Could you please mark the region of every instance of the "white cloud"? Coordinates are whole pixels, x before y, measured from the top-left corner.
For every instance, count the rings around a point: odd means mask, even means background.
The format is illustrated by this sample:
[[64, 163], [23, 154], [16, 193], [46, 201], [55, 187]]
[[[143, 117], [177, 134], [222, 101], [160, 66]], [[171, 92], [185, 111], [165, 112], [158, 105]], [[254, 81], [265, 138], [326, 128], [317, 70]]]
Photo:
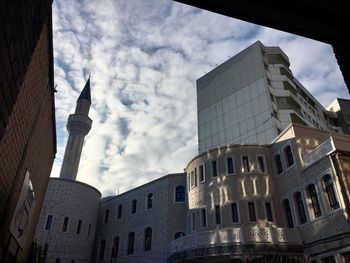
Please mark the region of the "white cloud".
[[89, 116], [93, 119], [92, 128], [85, 141], [77, 179], [90, 184], [100, 189], [106, 195], [125, 191], [171, 172], [182, 172], [188, 161], [197, 154], [197, 127], [195, 81], [207, 72], [259, 39], [263, 44], [280, 46], [290, 58], [292, 70], [300, 81], [324, 104], [337, 96], [346, 97], [347, 91], [330, 46], [318, 42], [215, 14], [167, 0], [130, 1], [115, 1], [111, 0], [95, 1], [89, 0], [81, 1], [74, 0], [66, 2], [54, 1], [53, 6], [55, 73], [55, 81], [57, 85], [56, 106], [58, 145], [58, 153], [51, 176], [58, 176], [63, 156], [67, 134], [65, 127], [68, 115], [74, 112], [76, 100], [89, 74], [91, 74], [92, 105]]

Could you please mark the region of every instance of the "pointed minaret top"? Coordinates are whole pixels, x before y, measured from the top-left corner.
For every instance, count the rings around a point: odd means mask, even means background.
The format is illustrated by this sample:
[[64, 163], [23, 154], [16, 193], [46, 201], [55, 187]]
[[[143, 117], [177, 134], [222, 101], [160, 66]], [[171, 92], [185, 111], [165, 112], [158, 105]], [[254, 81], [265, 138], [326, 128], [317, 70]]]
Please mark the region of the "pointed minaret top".
[[90, 75], [86, 83], [84, 88], [81, 93], [78, 99], [78, 100], [80, 99], [84, 99], [90, 102], [91, 104], [91, 99], [90, 84]]

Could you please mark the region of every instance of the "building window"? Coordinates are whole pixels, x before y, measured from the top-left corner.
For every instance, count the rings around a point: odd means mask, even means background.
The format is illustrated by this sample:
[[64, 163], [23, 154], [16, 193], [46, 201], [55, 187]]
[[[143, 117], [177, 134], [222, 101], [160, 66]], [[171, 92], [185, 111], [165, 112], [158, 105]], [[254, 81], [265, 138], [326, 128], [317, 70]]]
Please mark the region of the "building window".
[[60, 258], [56, 258], [55, 261], [55, 263], [60, 263], [61, 261], [61, 259]]
[[175, 233], [174, 239], [177, 239], [183, 236], [184, 236], [186, 235], [182, 232], [179, 232]]
[[207, 219], [206, 208], [202, 208], [201, 211], [202, 223], [202, 227], [206, 227], [207, 225]]
[[99, 251], [99, 260], [104, 260], [105, 246], [106, 241], [105, 240], [101, 240], [100, 242]]
[[180, 185], [176, 187], [175, 192], [175, 202], [185, 202], [185, 187], [182, 185]]
[[196, 227], [196, 216], [195, 212], [192, 212], [192, 231], [195, 231]]
[[324, 187], [326, 192], [328, 201], [331, 209], [334, 210], [338, 208], [339, 208], [339, 203], [336, 196], [333, 182], [331, 176], [328, 174], [323, 177], [323, 179]]
[[196, 167], [194, 170], [194, 186], [197, 186], [198, 182], [198, 178], [197, 169]]
[[119, 236], [115, 236], [113, 239], [112, 250], [111, 255], [111, 259], [113, 259], [117, 258], [118, 254], [119, 246]]
[[249, 216], [251, 222], [256, 222], [256, 217], [255, 206], [254, 202], [248, 202], [248, 206]]
[[200, 165], [199, 168], [199, 180], [200, 182], [204, 182], [205, 181], [204, 166], [205, 165]]
[[273, 217], [272, 206], [270, 202], [265, 202], [266, 217], [267, 221], [272, 222], [273, 222]]
[[264, 156], [258, 155], [260, 156], [257, 156], [258, 171], [262, 173], [265, 173], [266, 171], [265, 165], [265, 161]]
[[45, 230], [50, 230], [52, 225], [53, 217], [53, 215], [48, 215], [47, 218], [45, 226]]
[[287, 227], [290, 228], [294, 228], [294, 223], [291, 209], [290, 204], [288, 199], [284, 199], [283, 202], [283, 206], [285, 214], [285, 215], [287, 222]]
[[82, 220], [78, 220], [77, 230], [76, 233], [79, 234], [81, 233]]
[[122, 205], [120, 205], [122, 204], [118, 205], [117, 216], [118, 220], [119, 219], [122, 217]]
[[134, 232], [130, 232], [128, 235], [128, 240], [127, 253], [128, 255], [133, 254], [134, 250], [135, 232], [134, 234]]
[[62, 227], [62, 232], [66, 232], [68, 228], [69, 218], [70, 217], [64, 217], [64, 219]]
[[132, 205], [131, 214], [135, 214], [137, 209], [137, 200], [135, 199], [133, 200], [132, 201]]
[[249, 160], [248, 156], [243, 156], [242, 159], [243, 166], [242, 167], [242, 172], [247, 173], [251, 172], [250, 171]]
[[104, 223], [108, 223], [109, 217], [109, 209], [106, 209], [104, 215]]
[[301, 194], [301, 192], [297, 192], [294, 194], [294, 198], [296, 205], [298, 213], [299, 220], [299, 224], [301, 224], [306, 223], [307, 219], [306, 220], [306, 215], [304, 205]]
[[274, 158], [274, 160], [277, 172], [279, 173], [277, 174], [281, 174], [283, 171], [283, 169], [280, 155], [278, 153]]
[[336, 263], [334, 256], [332, 255], [333, 256], [324, 257], [326, 258], [321, 258], [321, 263]]
[[229, 175], [234, 174], [234, 162], [232, 157], [228, 157], [230, 158], [227, 158], [227, 172]]
[[215, 207], [215, 214], [216, 224], [221, 224], [222, 220], [221, 222], [221, 214], [220, 207], [221, 206], [217, 205]]
[[294, 164], [294, 160], [291, 148], [291, 146], [289, 145], [284, 148], [284, 153], [286, 161], [287, 167], [289, 167], [293, 165]]
[[232, 203], [231, 205], [232, 221], [234, 223], [238, 223], [239, 221], [238, 206], [238, 204], [236, 203]]
[[149, 251], [151, 250], [152, 240], [152, 228], [147, 228], [145, 229], [144, 238], [144, 249], [145, 251]]
[[147, 209], [148, 209], [152, 208], [153, 204], [153, 193], [149, 193], [147, 196]]
[[307, 188], [307, 190], [309, 197], [311, 201], [312, 207], [314, 213], [314, 217], [317, 218], [321, 216], [322, 215], [319, 202], [317, 195], [315, 186], [314, 184], [310, 184]]
[[191, 188], [195, 187], [196, 183], [195, 182], [195, 178], [194, 171], [191, 171], [190, 176]]
[[212, 161], [212, 165], [213, 177], [217, 177], [218, 173], [217, 161]]

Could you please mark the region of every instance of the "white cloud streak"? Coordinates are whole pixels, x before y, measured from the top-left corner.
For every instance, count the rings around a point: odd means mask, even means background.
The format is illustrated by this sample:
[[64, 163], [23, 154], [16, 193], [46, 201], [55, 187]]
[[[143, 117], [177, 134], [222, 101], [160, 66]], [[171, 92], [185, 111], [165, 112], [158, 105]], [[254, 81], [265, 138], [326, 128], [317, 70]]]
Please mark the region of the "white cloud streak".
[[342, 77], [330, 46], [322, 43], [226, 17], [167, 0], [127, 1], [104, 0], [98, 1], [87, 0], [82, 1], [54, 1], [53, 7], [55, 72], [55, 81], [58, 85], [58, 92], [56, 98], [56, 108], [58, 143], [58, 151], [51, 176], [58, 176], [68, 134], [64, 128], [69, 114], [73, 113], [76, 101], [87, 77], [91, 74], [92, 105], [89, 116], [93, 119], [92, 129], [86, 138], [77, 179], [97, 187], [104, 195], [120, 193], [172, 172], [182, 172], [188, 161], [197, 154], [197, 127], [195, 81], [207, 72], [259, 39], [265, 45], [279, 45], [290, 58], [292, 70], [299, 80], [326, 106], [334, 97], [348, 97]]

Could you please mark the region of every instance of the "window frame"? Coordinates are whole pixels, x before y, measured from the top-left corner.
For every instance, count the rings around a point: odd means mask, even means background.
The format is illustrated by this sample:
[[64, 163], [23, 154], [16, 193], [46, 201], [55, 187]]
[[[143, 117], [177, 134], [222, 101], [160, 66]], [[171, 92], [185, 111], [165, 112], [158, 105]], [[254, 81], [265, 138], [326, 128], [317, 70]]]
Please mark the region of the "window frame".
[[[211, 163], [212, 174], [212, 178], [217, 178], [219, 175], [219, 171], [218, 160], [212, 160]], [[215, 166], [214, 165], [215, 162]], [[215, 169], [213, 168], [215, 167]], [[214, 175], [215, 173], [215, 177]]]
[[[321, 206], [321, 204], [317, 188], [316, 184], [312, 183], [309, 183], [305, 189], [307, 194], [308, 200], [310, 204], [308, 207], [312, 212], [311, 214], [309, 213], [310, 217], [312, 214], [312, 218], [315, 219], [319, 218], [323, 216], [323, 212]], [[316, 208], [319, 210], [319, 214], [316, 214], [315, 206], [319, 206]], [[310, 192], [312, 186], [314, 191], [312, 194], [312, 196]], [[316, 203], [314, 203], [315, 199], [313, 198], [316, 198]]]
[[[206, 179], [205, 172], [205, 163], [200, 163], [202, 164], [198, 165], [198, 175], [199, 183], [204, 183]], [[201, 180], [201, 172], [202, 174], [203, 180]], [[200, 167], [202, 167], [202, 169], [201, 169]], [[202, 170], [202, 172], [200, 171]]]
[[[143, 245], [144, 251], [151, 251], [152, 249], [152, 239], [153, 231], [151, 227], [147, 227], [146, 229], [145, 227], [144, 234], [144, 247]], [[149, 241], [147, 238], [148, 237], [147, 234], [150, 233], [149, 237]], [[150, 232], [147, 232], [148, 231]]]
[[[223, 224], [222, 209], [220, 205], [221, 204], [215, 204], [214, 207], [215, 225], [221, 225]], [[218, 218], [220, 222], [218, 224]], [[218, 211], [217, 210], [218, 207]], [[219, 211], [219, 213], [217, 212]]]
[[[247, 212], [249, 213], [247, 213], [249, 221], [249, 223], [256, 223], [258, 222], [258, 218], [257, 209], [256, 202], [254, 201], [247, 201]], [[254, 214], [255, 220], [251, 220], [251, 215], [250, 210], [251, 212], [250, 208], [250, 204], [253, 204], [254, 212]]]
[[[137, 212], [137, 199], [136, 198], [132, 200], [131, 204], [131, 208], [130, 213], [131, 215], [135, 215]], [[134, 204], [135, 202], [135, 205]], [[135, 207], [135, 210], [134, 208]]]
[[[225, 164], [226, 168], [226, 175], [231, 176], [231, 175], [235, 175], [236, 174], [235, 169], [235, 161], [233, 156], [228, 156], [224, 159], [226, 160]], [[229, 162], [230, 158], [232, 161], [232, 168], [233, 172], [231, 174], [229, 171]]]
[[[296, 164], [296, 160], [294, 156], [292, 144], [291, 146], [291, 143], [286, 144], [283, 148], [283, 154], [286, 170], [290, 169], [292, 167]], [[290, 154], [292, 158], [293, 162], [292, 164], [289, 164], [289, 156], [286, 151], [287, 148], [291, 149], [290, 150]]]
[[[186, 187], [183, 185], [178, 185], [175, 187], [174, 194], [175, 192], [174, 197], [174, 203], [185, 203], [186, 201]], [[183, 201], [178, 201], [177, 197], [178, 195], [178, 191], [176, 190], [180, 187], [184, 188], [183, 189]]]
[[[257, 170], [259, 172], [265, 174], [267, 173], [267, 168], [265, 155], [263, 154], [256, 154]], [[264, 170], [263, 172], [260, 168], [259, 162], [259, 158], [262, 158], [264, 169]]]
[[[264, 206], [265, 218], [268, 223], [275, 223], [275, 213], [273, 204], [272, 200], [265, 200], [264, 202]], [[268, 216], [267, 205], [268, 203], [270, 206], [271, 212], [270, 210], [271, 214], [272, 220], [269, 220]]]
[[[241, 222], [240, 211], [239, 202], [237, 201], [233, 202], [230, 203], [231, 215], [231, 222], [234, 224], [240, 224]], [[236, 205], [237, 215], [237, 219], [239, 220], [235, 221], [234, 222], [233, 211], [233, 207], [234, 203]]]
[[148, 210], [152, 208], [153, 208], [153, 204], [154, 196], [153, 192], [149, 193], [148, 193], [146, 197], [146, 210]]
[[[66, 232], [64, 233], [68, 232], [69, 224], [69, 217], [65, 216], [63, 219], [62, 228], [61, 227], [61, 232]], [[67, 223], [65, 223], [65, 222], [67, 218]]]
[[[279, 176], [285, 172], [285, 171], [281, 155], [279, 152], [273, 155], [273, 162], [275, 171], [277, 175], [278, 176]], [[280, 166], [281, 168], [281, 172], [279, 172], [279, 167], [277, 163], [277, 157], [279, 157]]]
[[[328, 208], [330, 212], [336, 211], [341, 208], [340, 199], [335, 186], [336, 186], [336, 181], [330, 172], [327, 172], [321, 176], [321, 183], [323, 188], [324, 194], [324, 196], [326, 200]], [[337, 207], [332, 207], [335, 205], [333, 204], [332, 206], [330, 198], [329, 193], [327, 190], [327, 187], [332, 187], [332, 191], [335, 199], [337, 203], [336, 202]], [[331, 182], [331, 186], [327, 186], [325, 182], [325, 177], [329, 177], [329, 179]]]
[[[47, 214], [45, 222], [44, 230], [46, 231], [46, 230], [50, 231], [53, 225], [54, 215], [52, 214]], [[51, 220], [49, 226], [48, 225], [48, 219], [51, 218]]]
[[[282, 202], [282, 206], [283, 214], [285, 220], [285, 224], [286, 228], [290, 229], [294, 229], [296, 226], [295, 221], [295, 217], [293, 213], [293, 209], [291, 203], [290, 198], [283, 198]], [[288, 217], [289, 218], [286, 210], [285, 201], [288, 201], [288, 206], [290, 214], [290, 215], [292, 226], [290, 226]]]
[[[304, 199], [302, 191], [298, 190], [299, 191], [294, 192], [293, 196], [294, 204], [295, 207], [298, 220], [298, 225], [303, 225], [307, 223], [308, 223], [308, 216], [305, 204], [305, 197]], [[299, 204], [302, 204], [303, 208], [303, 212], [305, 217], [305, 222], [302, 222], [302, 216], [301, 218], [300, 208]], [[300, 193], [300, 201], [298, 204], [298, 200], [296, 198], [296, 194], [297, 194]]]
[[[253, 173], [252, 172], [252, 171], [250, 155], [242, 155], [241, 158], [241, 172], [245, 174]], [[245, 163], [244, 160], [246, 156], [248, 164], [247, 169], [249, 170], [247, 171], [246, 171], [244, 163]]]

